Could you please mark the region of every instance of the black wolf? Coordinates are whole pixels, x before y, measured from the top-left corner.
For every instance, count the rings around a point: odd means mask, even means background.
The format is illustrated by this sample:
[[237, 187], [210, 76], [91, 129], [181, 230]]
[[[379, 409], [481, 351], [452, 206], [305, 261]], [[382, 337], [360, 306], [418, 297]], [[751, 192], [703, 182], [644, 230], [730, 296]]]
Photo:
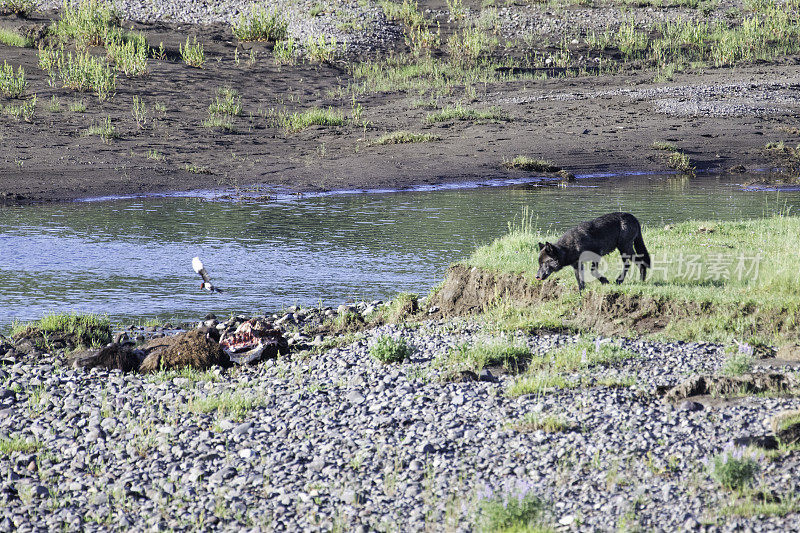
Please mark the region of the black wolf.
[[616, 280], [617, 285], [623, 282], [632, 261], [639, 266], [642, 282], [646, 276], [646, 271], [650, 266], [650, 257], [642, 239], [640, 222], [630, 213], [617, 212], [604, 215], [593, 220], [584, 222], [569, 230], [554, 244], [548, 242], [540, 243], [539, 268], [536, 276], [536, 280], [544, 280], [551, 274], [567, 266], [573, 266], [580, 290], [584, 289], [583, 262], [591, 262], [591, 273], [602, 283], [608, 283], [607, 279], [598, 272], [598, 264], [600, 257], [618, 249], [623, 261], [623, 271]]

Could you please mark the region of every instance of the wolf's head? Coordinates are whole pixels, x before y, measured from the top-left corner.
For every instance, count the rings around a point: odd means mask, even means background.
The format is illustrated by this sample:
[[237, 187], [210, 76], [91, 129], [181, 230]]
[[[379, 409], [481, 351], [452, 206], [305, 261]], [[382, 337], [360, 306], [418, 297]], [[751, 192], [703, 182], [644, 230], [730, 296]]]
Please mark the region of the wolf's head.
[[562, 255], [560, 250], [554, 245], [548, 242], [543, 243], [539, 243], [540, 252], [538, 261], [539, 263], [539, 269], [536, 275], [536, 280], [544, 280], [553, 273], [561, 269], [565, 266], [562, 262]]

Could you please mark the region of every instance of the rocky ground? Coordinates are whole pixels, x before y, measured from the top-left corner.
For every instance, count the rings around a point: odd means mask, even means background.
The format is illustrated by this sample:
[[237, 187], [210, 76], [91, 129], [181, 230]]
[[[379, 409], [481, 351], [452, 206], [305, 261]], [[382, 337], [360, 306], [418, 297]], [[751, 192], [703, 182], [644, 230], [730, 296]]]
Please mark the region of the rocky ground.
[[[481, 344], [497, 334], [472, 318], [377, 327], [338, 348], [301, 351], [256, 365], [189, 373], [125, 374], [116, 371], [72, 369], [45, 355], [5, 357], [0, 372], [0, 503], [4, 511], [0, 531], [95, 530], [202, 530], [471, 531], [480, 525], [480, 500], [490, 491], [531, 490], [546, 503], [544, 523], [560, 531], [634, 530], [785, 531], [795, 528], [798, 515], [741, 517], [728, 512], [737, 496], [711, 480], [706, 463], [737, 438], [768, 435], [770, 415], [800, 405], [798, 398], [763, 395], [730, 400], [706, 397], [669, 405], [658, 391], [696, 374], [717, 372], [727, 356], [720, 345], [603, 339], [632, 351], [635, 357], [607, 366], [597, 365], [580, 372], [580, 387], [512, 398], [505, 393], [515, 377], [493, 368], [477, 381], [444, 382], [436, 357], [463, 343]], [[797, 452], [787, 450], [760, 457], [755, 491], [788, 506], [796, 505], [795, 481], [800, 470]], [[382, 364], [370, 357], [369, 347], [382, 335], [405, 339], [416, 351], [404, 363]], [[560, 334], [516, 335], [511, 336], [545, 358], [552, 348], [575, 342], [578, 337]], [[514, 422], [536, 415], [557, 417], [568, 425], [564, 431], [525, 430]], [[760, 370], [792, 369], [770, 361], [755, 366]], [[29, 443], [27, 448], [7, 452], [10, 441]], [[163, 334], [152, 328], [128, 331], [145, 336]], [[286, 325], [304, 316], [275, 317]]]

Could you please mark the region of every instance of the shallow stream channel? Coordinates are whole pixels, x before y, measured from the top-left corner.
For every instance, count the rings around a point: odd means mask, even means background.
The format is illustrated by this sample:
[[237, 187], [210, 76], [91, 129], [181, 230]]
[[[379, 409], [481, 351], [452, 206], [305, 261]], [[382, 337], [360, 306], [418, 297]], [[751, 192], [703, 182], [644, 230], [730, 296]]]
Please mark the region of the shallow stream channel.
[[[441, 280], [448, 265], [508, 231], [508, 222], [520, 224], [526, 211], [536, 228], [557, 234], [576, 223], [618, 209], [634, 213], [644, 225], [660, 225], [692, 219], [742, 219], [800, 212], [800, 191], [751, 191], [735, 185], [743, 176], [701, 176], [691, 179], [667, 175], [581, 177], [574, 187], [544, 187], [533, 184], [498, 187], [479, 186], [416, 191], [331, 193], [244, 201], [223, 200], [212, 192], [193, 197], [174, 196], [73, 202], [65, 204], [0, 208], [0, 332], [6, 333], [13, 320], [32, 320], [52, 311], [105, 313], [114, 323], [142, 323], [151, 318], [179, 322], [201, 318], [210, 311], [220, 316], [274, 312], [291, 305], [337, 305], [346, 301], [388, 299], [400, 291], [424, 294]], [[193, 256], [200, 256], [214, 281], [224, 292], [212, 294], [200, 290], [201, 281], [191, 266]]]

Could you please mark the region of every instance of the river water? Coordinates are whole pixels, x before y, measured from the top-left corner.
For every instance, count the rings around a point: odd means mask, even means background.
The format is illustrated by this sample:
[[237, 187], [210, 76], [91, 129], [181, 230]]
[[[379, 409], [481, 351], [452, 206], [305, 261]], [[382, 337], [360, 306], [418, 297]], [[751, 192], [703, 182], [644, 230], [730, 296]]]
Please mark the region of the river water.
[[[31, 320], [53, 311], [106, 313], [115, 323], [139, 322], [152, 318], [175, 321], [196, 320], [211, 311], [219, 316], [271, 312], [292, 305], [337, 305], [346, 301], [386, 299], [401, 291], [423, 294], [442, 279], [448, 265], [468, 255], [473, 248], [506, 233], [509, 221], [520, 220], [525, 208], [541, 230], [558, 233], [580, 221], [611, 211], [630, 211], [648, 226], [692, 219], [742, 219], [800, 210], [800, 192], [746, 191], [723, 176], [703, 176], [690, 180], [666, 175], [640, 175], [623, 177], [581, 179], [575, 187], [484, 187], [428, 191], [288, 196], [266, 201], [222, 201], [207, 193], [198, 197], [169, 197], [79, 202], [45, 206], [0, 208], [0, 330], [6, 329], [14, 319]], [[190, 266], [194, 255], [200, 256], [222, 294], [210, 294], [199, 290], [200, 280]]]

